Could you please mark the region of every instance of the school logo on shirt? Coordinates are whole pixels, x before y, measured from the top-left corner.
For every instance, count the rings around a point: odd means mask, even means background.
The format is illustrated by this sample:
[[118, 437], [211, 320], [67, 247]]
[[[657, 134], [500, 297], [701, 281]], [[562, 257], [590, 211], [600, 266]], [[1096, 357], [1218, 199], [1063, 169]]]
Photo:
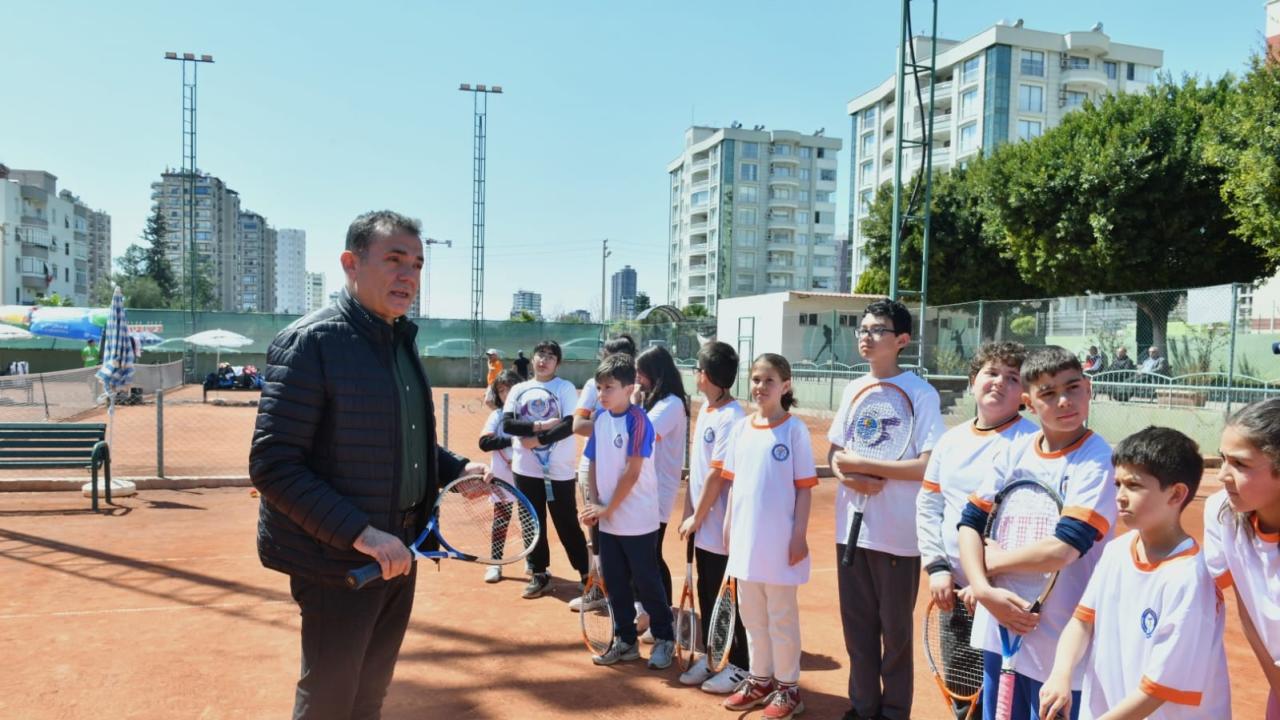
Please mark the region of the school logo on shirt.
[[706, 444], [710, 444], [714, 442], [716, 436], [714, 428], [708, 427], [704, 432], [703, 439]]
[[618, 433], [613, 440], [613, 445], [617, 448], [622, 448], [624, 444], [624, 440], [623, 435]]
[[785, 444], [779, 443], [774, 445], [771, 452], [772, 456], [776, 461], [783, 462], [789, 458], [790, 450]]
[[1144, 634], [1147, 638], [1151, 637], [1155, 630], [1158, 622], [1158, 615], [1150, 608], [1146, 608], [1141, 615], [1141, 628]]

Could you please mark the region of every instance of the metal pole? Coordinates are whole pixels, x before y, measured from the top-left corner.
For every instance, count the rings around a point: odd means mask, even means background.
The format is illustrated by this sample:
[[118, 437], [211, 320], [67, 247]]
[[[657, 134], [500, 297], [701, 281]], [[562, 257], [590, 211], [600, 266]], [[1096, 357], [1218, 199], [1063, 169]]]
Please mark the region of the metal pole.
[[979, 299], [978, 304], [977, 327], [977, 344], [975, 347], [975, 352], [985, 340], [983, 335], [984, 329], [984, 301]]
[[898, 279], [901, 233], [902, 176], [903, 136], [906, 101], [904, 94], [905, 68], [907, 54], [906, 43], [911, 42], [907, 28], [911, 0], [902, 0], [895, 96], [894, 181], [892, 216], [894, 220], [891, 230], [891, 248], [888, 295], [891, 299], [898, 300]]
[[931, 25], [931, 40], [930, 78], [928, 116], [926, 120], [926, 133], [922, 150], [925, 154], [925, 190], [922, 211], [923, 218], [921, 264], [920, 313], [920, 332], [919, 359], [921, 366], [925, 366], [927, 339], [924, 322], [927, 311], [931, 223], [932, 167], [936, 87], [936, 78], [934, 74], [936, 69], [937, 27], [937, 0], [933, 0], [933, 11]]
[[611, 254], [608, 248], [608, 240], [606, 237], [602, 242], [601, 279], [601, 307], [600, 320], [602, 327], [607, 322], [606, 309], [606, 260]]
[[450, 395], [446, 391], [443, 395], [443, 421], [442, 425], [443, 445], [445, 449], [449, 449], [449, 419]]
[[458, 90], [473, 93], [473, 193], [472, 218], [471, 317], [471, 351], [470, 356], [471, 382], [483, 382], [484, 368], [480, 361], [480, 355], [484, 346], [483, 308], [484, 300], [485, 218], [487, 120], [487, 99], [489, 94], [502, 94], [502, 86], [462, 83]]
[[1235, 360], [1239, 312], [1238, 304], [1239, 284], [1231, 283], [1232, 292], [1229, 354], [1228, 371], [1228, 381], [1226, 413], [1229, 417], [1232, 412], [1234, 393]]
[[162, 478], [165, 477], [164, 464], [164, 389], [159, 389], [156, 394], [156, 421], [157, 433], [156, 448], [157, 476]]

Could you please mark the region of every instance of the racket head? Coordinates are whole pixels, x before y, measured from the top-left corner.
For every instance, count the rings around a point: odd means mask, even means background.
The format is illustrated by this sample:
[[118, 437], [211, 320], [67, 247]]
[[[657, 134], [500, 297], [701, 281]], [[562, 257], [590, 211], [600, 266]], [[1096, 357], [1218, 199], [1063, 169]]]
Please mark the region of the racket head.
[[689, 535], [686, 548], [686, 572], [675, 621], [676, 649], [676, 658], [678, 666], [682, 671], [688, 669], [692, 664], [697, 649], [698, 617], [694, 609], [693, 570], [692, 562], [693, 534]]
[[603, 580], [597, 569], [593, 567], [583, 591], [579, 615], [580, 625], [584, 642], [592, 656], [602, 655], [607, 652], [613, 641], [615, 634], [614, 616]]
[[[1053, 535], [1061, 516], [1063, 504], [1062, 499], [1054, 489], [1036, 480], [1027, 479], [1014, 481], [997, 494], [988, 522], [986, 536], [997, 543], [1003, 550], [1017, 550], [1034, 544]], [[1025, 600], [1037, 605], [1045, 600], [1057, 577], [1057, 573], [1013, 572], [997, 574], [993, 580], [994, 585], [1013, 592]]]
[[708, 668], [713, 672], [719, 672], [727, 666], [734, 637], [734, 629], [737, 617], [736, 579], [726, 575], [716, 599], [710, 621], [706, 646], [706, 651]]
[[951, 611], [945, 611], [932, 601], [926, 613], [923, 629], [923, 643], [928, 663], [949, 706], [959, 703], [973, 703], [983, 691], [983, 660], [981, 652], [970, 645], [972, 618], [964, 604], [957, 598]]
[[[518, 419], [533, 422], [560, 420], [562, 416], [559, 397], [541, 385], [534, 385], [524, 389], [516, 396], [515, 405], [515, 413]], [[540, 446], [538, 450], [549, 448], [549, 446]]]
[[914, 421], [914, 407], [908, 395], [896, 384], [885, 382], [869, 384], [857, 393], [851, 404], [844, 426], [844, 448], [863, 458], [883, 460], [897, 460], [903, 457], [911, 444]]
[[521, 492], [508, 483], [496, 478], [490, 481], [479, 475], [470, 475], [452, 481], [439, 493], [434, 512], [435, 528], [442, 547], [464, 559], [491, 564], [507, 564], [523, 559], [531, 553], [542, 532], [534, 506]]

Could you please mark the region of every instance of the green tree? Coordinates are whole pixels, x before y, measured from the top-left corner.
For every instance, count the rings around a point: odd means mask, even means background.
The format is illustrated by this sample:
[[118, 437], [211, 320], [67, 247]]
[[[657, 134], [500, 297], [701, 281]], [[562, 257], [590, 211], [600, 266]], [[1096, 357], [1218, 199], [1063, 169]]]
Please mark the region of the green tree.
[[166, 299], [177, 299], [178, 281], [166, 255], [167, 224], [161, 210], [160, 205], [156, 204], [148, 220], [140, 238], [145, 242], [143, 267], [146, 275], [153, 279]]
[[168, 303], [164, 297], [157, 283], [151, 278], [145, 276], [135, 277], [126, 277], [117, 275], [117, 282], [121, 288], [127, 308], [145, 308], [152, 309], [168, 307]]
[[142, 277], [147, 275], [147, 252], [145, 248], [137, 244], [131, 244], [126, 249], [124, 255], [115, 261], [120, 275], [126, 278]]
[[511, 322], [528, 323], [537, 322], [537, 318], [530, 310], [521, 310], [510, 317]]
[[709, 312], [705, 305], [695, 303], [687, 306], [682, 309], [682, 313], [686, 319], [706, 318], [710, 316]]
[[[195, 279], [195, 310], [200, 311], [210, 311], [219, 309], [212, 270], [207, 260], [198, 263]], [[174, 309], [187, 310], [191, 308], [191, 289], [189, 283], [184, 279], [176, 295], [167, 304]]]
[[53, 307], [68, 307], [73, 306], [74, 302], [72, 298], [60, 296], [57, 291], [47, 296], [37, 298], [35, 302], [36, 306]]
[[[1255, 246], [1240, 240], [1221, 195], [1223, 171], [1205, 160], [1203, 127], [1206, 118], [1224, 103], [1231, 89], [1228, 81], [1204, 84], [1190, 78], [1178, 84], [1164, 79], [1142, 94], [1113, 95], [1066, 116], [1061, 125], [1035, 140], [1002, 146], [982, 165], [982, 208], [987, 227], [1025, 280], [1052, 295], [1076, 295], [1087, 291], [1116, 293], [1249, 281], [1272, 274], [1277, 263]], [[1166, 293], [1146, 293], [1130, 296], [1151, 323], [1154, 345], [1165, 347], [1168, 312], [1174, 305]]]
[[644, 311], [649, 309], [652, 305], [651, 300], [647, 292], [640, 291], [635, 295], [633, 307], [635, 314], [639, 314]]
[[114, 290], [114, 283], [112, 279], [106, 278], [99, 278], [90, 291], [90, 305], [94, 307], [102, 307], [110, 305]]

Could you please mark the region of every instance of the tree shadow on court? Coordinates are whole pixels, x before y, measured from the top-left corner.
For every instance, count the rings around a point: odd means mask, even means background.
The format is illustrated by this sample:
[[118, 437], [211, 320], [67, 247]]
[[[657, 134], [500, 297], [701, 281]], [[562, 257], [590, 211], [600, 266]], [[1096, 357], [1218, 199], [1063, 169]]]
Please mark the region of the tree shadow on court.
[[148, 509], [161, 509], [198, 510], [203, 511], [208, 508], [188, 504], [169, 501], [165, 501], [145, 500]]
[[0, 517], [41, 517], [93, 515], [100, 515], [110, 517], [122, 517], [132, 512], [133, 508], [128, 506], [109, 505], [104, 507], [100, 511], [95, 511], [90, 508], [68, 508], [46, 509], [16, 510], [0, 510]]

